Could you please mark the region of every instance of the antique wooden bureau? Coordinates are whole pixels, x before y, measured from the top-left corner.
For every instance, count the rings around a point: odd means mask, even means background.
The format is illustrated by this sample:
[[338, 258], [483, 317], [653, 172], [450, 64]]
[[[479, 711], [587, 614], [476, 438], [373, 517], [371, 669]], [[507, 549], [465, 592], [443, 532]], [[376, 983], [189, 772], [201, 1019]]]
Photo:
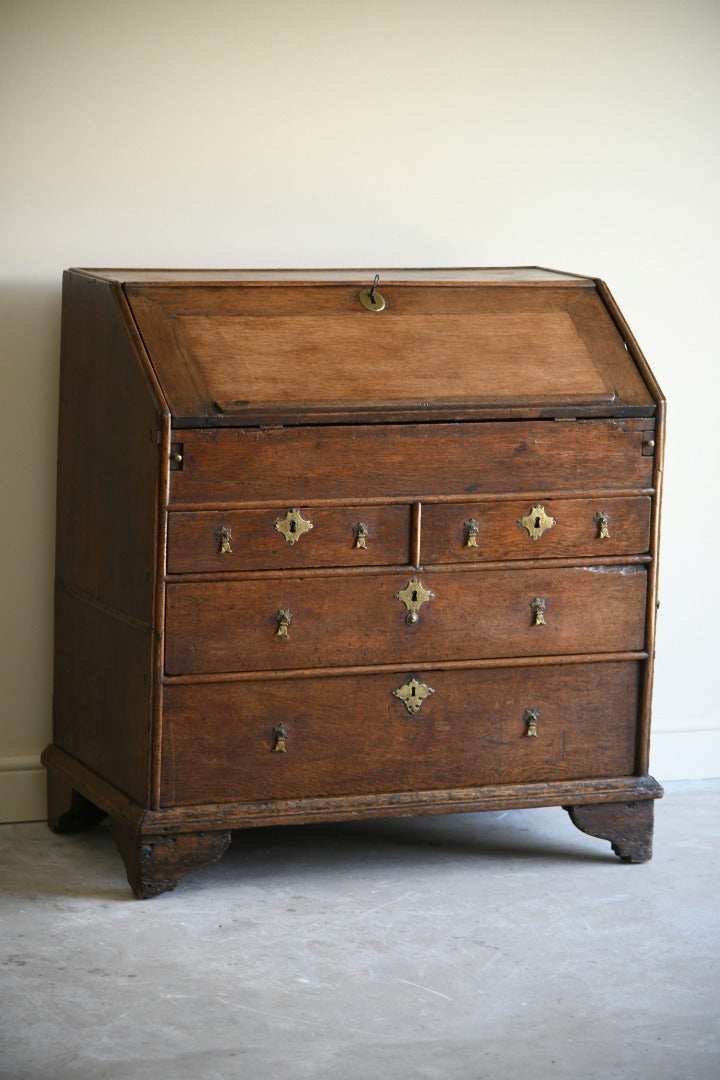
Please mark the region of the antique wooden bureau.
[[648, 768], [664, 400], [606, 285], [591, 278], [531, 269], [211, 272], [71, 270], [64, 276], [59, 445], [54, 742], [46, 751], [50, 826], [68, 832], [108, 816], [135, 895], [145, 898], [174, 887], [181, 875], [220, 857], [234, 829], [251, 826], [549, 805], [564, 806], [579, 829], [610, 841], [620, 859], [636, 863], [651, 857], [653, 800], [663, 793]]

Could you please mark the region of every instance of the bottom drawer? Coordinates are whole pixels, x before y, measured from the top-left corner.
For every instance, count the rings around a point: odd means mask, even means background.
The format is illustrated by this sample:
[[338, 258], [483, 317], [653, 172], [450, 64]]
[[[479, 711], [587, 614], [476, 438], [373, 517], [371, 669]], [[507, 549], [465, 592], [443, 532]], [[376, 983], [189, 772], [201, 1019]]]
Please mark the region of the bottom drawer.
[[[165, 807], [204, 803], [261, 801], [329, 795], [381, 793], [633, 775], [641, 663], [633, 661], [431, 671], [413, 672], [289, 679], [263, 679], [223, 683], [165, 686], [162, 752], [161, 805]], [[393, 692], [403, 687], [407, 703]]]

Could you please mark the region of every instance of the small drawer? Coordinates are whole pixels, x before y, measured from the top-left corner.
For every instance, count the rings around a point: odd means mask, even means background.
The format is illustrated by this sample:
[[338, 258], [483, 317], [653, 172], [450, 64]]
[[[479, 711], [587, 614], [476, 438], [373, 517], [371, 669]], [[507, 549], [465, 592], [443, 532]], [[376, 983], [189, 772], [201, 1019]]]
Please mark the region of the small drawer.
[[423, 504], [422, 516], [421, 560], [424, 564], [526, 559], [637, 554], [647, 552], [649, 544], [651, 499], [647, 496], [627, 497], [603, 497], [588, 499], [549, 499], [463, 503]]
[[166, 671], [170, 675], [333, 667], [446, 660], [636, 651], [644, 649], [646, 573], [642, 566], [610, 566], [495, 570], [415, 571], [273, 577], [169, 583], [166, 590]]
[[386, 506], [318, 507], [280, 507], [273, 510], [174, 512], [169, 515], [168, 538], [168, 573], [221, 572], [258, 569], [276, 569], [310, 567], [335, 567], [404, 564], [409, 561], [410, 541], [410, 508], [407, 504]]
[[[624, 661], [509, 668], [388, 672], [373, 675], [250, 680], [242, 682], [167, 686], [164, 695], [161, 802], [165, 806], [423, 790], [625, 776], [634, 773], [636, 711], [639, 697], [640, 663]], [[401, 695], [414, 678], [422, 705], [408, 707]]]

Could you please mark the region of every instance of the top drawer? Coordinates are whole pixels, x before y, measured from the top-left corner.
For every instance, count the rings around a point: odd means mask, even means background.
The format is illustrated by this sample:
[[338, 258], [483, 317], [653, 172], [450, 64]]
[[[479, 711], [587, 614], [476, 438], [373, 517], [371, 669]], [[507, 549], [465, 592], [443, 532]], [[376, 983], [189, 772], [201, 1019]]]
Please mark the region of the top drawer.
[[318, 500], [394, 497], [413, 500], [441, 495], [476, 495], [500, 492], [561, 492], [650, 488], [652, 480], [654, 420], [633, 418], [625, 420], [569, 421], [502, 421], [489, 423], [359, 425], [353, 428], [330, 426], [265, 429], [190, 429], [175, 433], [175, 449], [183, 456], [179, 467], [171, 472], [170, 504], [300, 503]]

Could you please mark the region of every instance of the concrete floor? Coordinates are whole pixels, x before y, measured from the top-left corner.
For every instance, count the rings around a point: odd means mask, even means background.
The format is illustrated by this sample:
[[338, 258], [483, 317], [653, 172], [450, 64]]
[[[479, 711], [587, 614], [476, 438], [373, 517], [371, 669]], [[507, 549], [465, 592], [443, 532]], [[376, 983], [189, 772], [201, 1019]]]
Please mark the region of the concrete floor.
[[655, 859], [635, 867], [614, 860], [608, 843], [580, 834], [560, 808], [253, 831], [237, 835], [222, 862], [182, 880], [176, 891], [146, 902], [133, 901], [107, 827], [76, 836], [55, 837], [42, 823], [0, 827], [1, 904], [0, 1075], [4, 1080], [182, 1080], [545, 1080], [716, 1080], [720, 1076], [719, 1017], [720, 1007], [718, 868], [720, 849], [720, 781], [670, 784], [656, 811]]

